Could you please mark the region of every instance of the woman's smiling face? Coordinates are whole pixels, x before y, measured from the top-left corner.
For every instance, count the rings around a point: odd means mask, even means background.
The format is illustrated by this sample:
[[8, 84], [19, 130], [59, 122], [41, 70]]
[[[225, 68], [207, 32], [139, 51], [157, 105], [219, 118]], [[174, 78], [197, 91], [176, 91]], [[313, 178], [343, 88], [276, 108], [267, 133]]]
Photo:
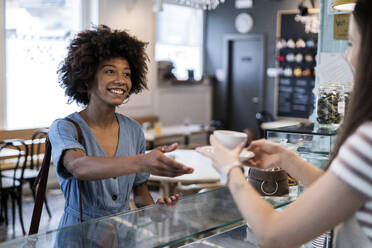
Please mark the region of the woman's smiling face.
[[92, 87], [89, 91], [90, 99], [89, 104], [95, 102], [112, 106], [117, 106], [123, 103], [123, 102], [129, 95], [132, 86], [131, 77], [131, 72], [129, 64], [127, 60], [122, 58], [113, 58], [101, 62], [96, 73], [95, 82]]

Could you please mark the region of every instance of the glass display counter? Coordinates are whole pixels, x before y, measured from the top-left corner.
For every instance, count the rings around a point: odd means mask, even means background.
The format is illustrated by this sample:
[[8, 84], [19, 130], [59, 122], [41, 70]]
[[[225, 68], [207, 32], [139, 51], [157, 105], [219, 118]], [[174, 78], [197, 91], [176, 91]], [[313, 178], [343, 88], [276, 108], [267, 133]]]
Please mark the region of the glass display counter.
[[297, 125], [295, 126], [291, 126], [278, 128], [268, 129], [265, 130], [265, 138], [272, 141], [283, 144], [297, 153], [303, 158], [312, 164], [318, 167], [323, 169], [327, 163], [335, 141], [337, 133], [337, 130], [317, 127], [316, 125]]
[[[16, 247], [67, 247], [71, 248], [76, 247], [103, 247], [107, 248], [116, 247], [162, 247], [169, 246], [176, 247], [184, 244], [185, 241], [199, 239], [203, 236], [213, 235], [212, 231], [216, 231], [223, 229], [230, 228], [243, 220], [227, 188], [220, 188], [215, 190], [182, 198], [173, 206], [159, 205], [157, 204], [125, 213], [109, 216], [44, 233], [37, 234], [6, 242], [0, 244], [0, 247], [5, 247], [9, 248]], [[289, 201], [276, 200], [273, 196], [269, 202], [277, 208], [287, 205]]]

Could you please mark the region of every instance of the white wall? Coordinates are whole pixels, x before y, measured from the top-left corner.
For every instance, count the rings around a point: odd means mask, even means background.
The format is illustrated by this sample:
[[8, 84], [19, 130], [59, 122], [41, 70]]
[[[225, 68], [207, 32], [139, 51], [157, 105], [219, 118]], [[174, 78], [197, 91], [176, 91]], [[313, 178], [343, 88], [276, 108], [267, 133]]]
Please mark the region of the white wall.
[[156, 16], [152, 9], [152, 0], [99, 0], [99, 24], [104, 24], [112, 28], [119, 29], [124, 29], [141, 40], [149, 43], [146, 50], [150, 60], [148, 76], [148, 90], [143, 91], [137, 95], [132, 95], [128, 103], [119, 107], [118, 113], [119, 112], [133, 117], [157, 114], [156, 103], [157, 82], [156, 77], [156, 63], [154, 57], [155, 33], [156, 26], [155, 25]]

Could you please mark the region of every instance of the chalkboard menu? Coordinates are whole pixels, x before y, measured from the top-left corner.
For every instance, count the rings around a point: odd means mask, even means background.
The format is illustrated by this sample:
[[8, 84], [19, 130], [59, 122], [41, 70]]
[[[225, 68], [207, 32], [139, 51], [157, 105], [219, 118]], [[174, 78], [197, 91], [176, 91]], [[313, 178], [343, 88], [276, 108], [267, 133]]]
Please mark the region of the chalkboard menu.
[[278, 103], [277, 115], [280, 116], [285, 117], [308, 118], [313, 111], [314, 101], [314, 97], [312, 93], [314, 86], [314, 80], [311, 78], [306, 78], [284, 77], [281, 76], [279, 80]]
[[306, 32], [305, 25], [301, 22], [295, 20], [297, 13], [293, 11], [289, 13], [282, 12], [278, 14], [279, 30], [278, 34], [276, 59], [279, 73], [277, 77], [276, 98], [276, 116], [281, 117], [298, 118], [307, 119], [312, 113], [314, 109], [314, 96], [312, 92], [315, 85], [315, 71], [317, 48], [317, 40], [318, 36], [316, 33]]

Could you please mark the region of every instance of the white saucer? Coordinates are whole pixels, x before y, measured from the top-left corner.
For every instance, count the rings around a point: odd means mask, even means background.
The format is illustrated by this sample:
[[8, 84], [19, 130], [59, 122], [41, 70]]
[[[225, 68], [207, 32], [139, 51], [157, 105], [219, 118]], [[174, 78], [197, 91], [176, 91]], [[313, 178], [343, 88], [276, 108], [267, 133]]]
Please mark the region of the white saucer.
[[[242, 162], [249, 159], [253, 158], [256, 155], [253, 152], [245, 150], [243, 150], [240, 154], [240, 161]], [[213, 146], [203, 146], [196, 149], [201, 150], [207, 151], [210, 152], [212, 152], [213, 154], [214, 150]]]

